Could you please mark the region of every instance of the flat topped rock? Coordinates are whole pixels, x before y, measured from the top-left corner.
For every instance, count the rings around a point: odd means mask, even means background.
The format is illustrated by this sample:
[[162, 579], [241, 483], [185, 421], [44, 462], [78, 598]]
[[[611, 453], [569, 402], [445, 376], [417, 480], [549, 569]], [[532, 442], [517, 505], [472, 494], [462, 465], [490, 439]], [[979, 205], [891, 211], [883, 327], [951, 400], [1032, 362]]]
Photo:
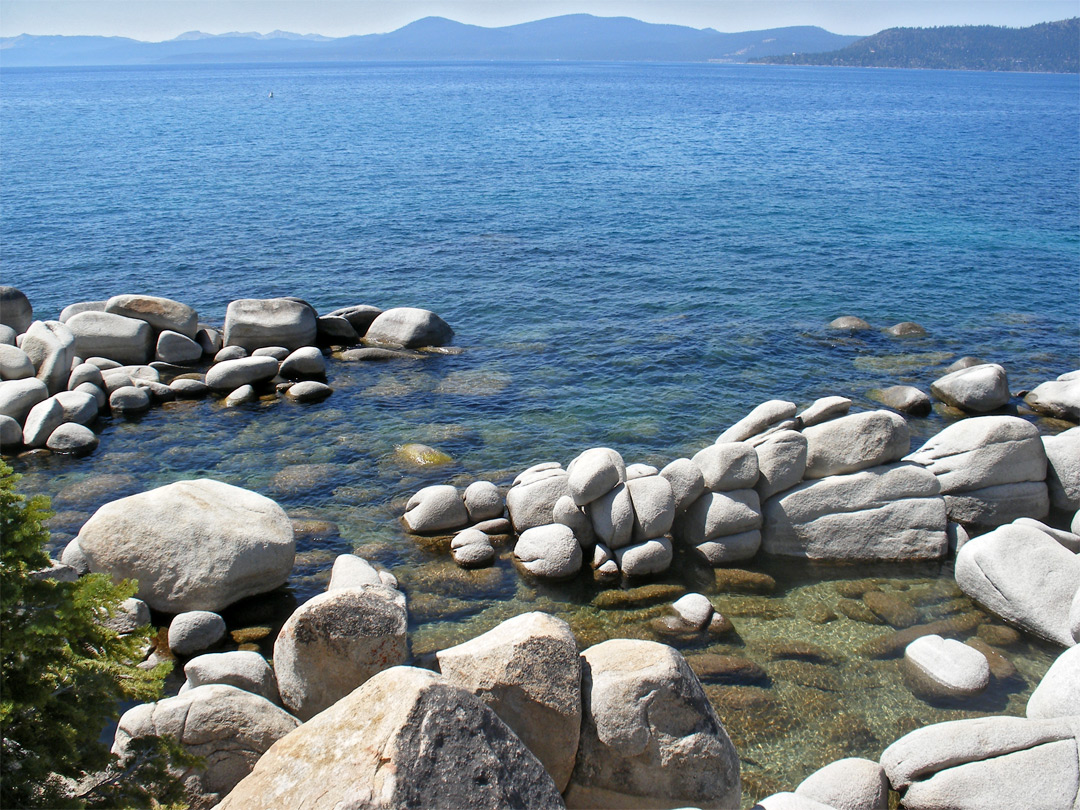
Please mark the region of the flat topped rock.
[[289, 298], [269, 299], [242, 299], [231, 302], [227, 309], [223, 337], [225, 346], [240, 346], [250, 352], [262, 347], [280, 346], [291, 350], [315, 344], [317, 329], [315, 310], [308, 305]]
[[195, 338], [198, 327], [198, 314], [191, 306], [166, 298], [153, 296], [124, 294], [112, 297], [105, 304], [104, 311], [145, 322], [158, 331], [171, 330], [191, 339]]
[[984, 691], [989, 684], [990, 674], [989, 664], [985, 656], [977, 650], [956, 640], [945, 639], [938, 635], [925, 635], [911, 642], [905, 650], [904, 659], [910, 674], [914, 676], [919, 689], [930, 693], [931, 697], [971, 697]]
[[1066, 380], [1047, 381], [1037, 386], [1024, 397], [1025, 403], [1038, 412], [1057, 418], [1074, 422], [1080, 422], [1080, 378], [1071, 378]]

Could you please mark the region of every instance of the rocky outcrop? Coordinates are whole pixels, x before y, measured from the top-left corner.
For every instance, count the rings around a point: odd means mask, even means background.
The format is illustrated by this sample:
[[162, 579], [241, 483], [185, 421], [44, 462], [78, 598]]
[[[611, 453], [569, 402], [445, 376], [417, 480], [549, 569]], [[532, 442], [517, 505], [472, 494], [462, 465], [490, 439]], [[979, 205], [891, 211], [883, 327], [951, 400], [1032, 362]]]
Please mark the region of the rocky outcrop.
[[592, 646], [582, 654], [584, 668], [582, 684], [584, 717], [576, 766], [565, 794], [568, 807], [667, 807], [730, 808], [739, 806], [741, 795], [738, 755], [694, 674], [678, 651], [656, 642], [616, 639]]
[[77, 538], [92, 570], [139, 582], [138, 596], [154, 609], [172, 614], [194, 609], [216, 611], [244, 597], [272, 590], [285, 582], [294, 562], [295, 548], [292, 525], [284, 511], [276, 503], [256, 493], [209, 479], [182, 481], [104, 504], [83, 526]]
[[520, 615], [465, 643], [440, 651], [437, 655], [440, 671], [449, 683], [462, 687], [485, 701], [542, 763], [560, 791], [565, 789], [574, 767], [581, 727], [581, 665], [575, 638], [566, 622], [543, 613], [534, 612]]
[[307, 810], [330, 810], [347, 807], [384, 808], [416, 807], [473, 808], [483, 810], [558, 808], [564, 806], [557, 787], [538, 760], [487, 704], [464, 689], [449, 684], [433, 672], [406, 667], [394, 667], [376, 676], [275, 745], [220, 806], [219, 810], [245, 810], [256, 807], [271, 810], [303, 807]]

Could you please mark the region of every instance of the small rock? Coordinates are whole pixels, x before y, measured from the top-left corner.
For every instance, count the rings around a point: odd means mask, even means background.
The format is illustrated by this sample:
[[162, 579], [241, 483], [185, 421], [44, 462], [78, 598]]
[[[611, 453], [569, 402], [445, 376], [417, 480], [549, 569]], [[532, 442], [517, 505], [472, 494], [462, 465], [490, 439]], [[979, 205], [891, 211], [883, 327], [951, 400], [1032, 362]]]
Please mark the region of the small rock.
[[231, 651], [227, 652], [204, 654], [193, 658], [183, 667], [188, 687], [193, 688], [210, 684], [225, 684], [258, 695], [275, 704], [280, 705], [280, 698], [274, 674], [264, 657], [257, 652], [243, 651]]
[[714, 607], [707, 597], [698, 593], [690, 593], [681, 597], [672, 604], [672, 608], [682, 621], [699, 630], [704, 629], [708, 624], [714, 612]]
[[878, 762], [860, 758], [846, 758], [835, 761], [816, 771], [800, 783], [794, 795], [812, 799], [836, 810], [887, 810], [889, 803], [889, 782], [884, 770]]
[[382, 583], [379, 573], [372, 565], [362, 558], [351, 554], [342, 554], [336, 558], [332, 567], [330, 582], [327, 587], [327, 591], [357, 587], [365, 585], [378, 585]]
[[91, 430], [83, 425], [74, 423], [66, 423], [58, 426], [49, 436], [46, 442], [46, 447], [55, 453], [75, 455], [82, 455], [92, 452], [98, 445], [99, 439]]
[[193, 339], [174, 331], [168, 330], [160, 332], [157, 340], [155, 353], [156, 359], [162, 362], [183, 366], [191, 365], [199, 361], [203, 354], [203, 347]]
[[122, 386], [111, 393], [109, 400], [110, 409], [116, 414], [137, 414], [150, 410], [150, 397], [146, 390], [142, 388], [128, 385]]
[[839, 396], [833, 396], [818, 399], [796, 416], [797, 420], [805, 427], [816, 425], [846, 415], [849, 411], [851, 404], [851, 399]]
[[220, 363], [245, 358], [249, 356], [249, 352], [241, 346], [225, 346], [216, 352], [213, 359], [215, 363]]
[[667, 570], [671, 563], [673, 554], [671, 541], [665, 536], [629, 546], [619, 548], [614, 551], [618, 565], [623, 574], [629, 577], [638, 577], [661, 573]]
[[567, 468], [567, 485], [569, 494], [577, 506], [584, 506], [608, 494], [620, 484], [626, 481], [626, 468], [622, 458], [617, 452], [609, 448], [591, 448], [574, 459]]
[[1070, 379], [1044, 382], [1025, 395], [1024, 400], [1027, 405], [1037, 412], [1072, 422], [1080, 422], [1080, 379]]
[[1010, 396], [1007, 377], [1003, 367], [996, 364], [987, 364], [965, 368], [946, 375], [931, 384], [931, 392], [939, 399], [952, 406], [968, 412], [983, 413], [997, 409], [1008, 403]]
[[197, 399], [206, 396], [210, 391], [209, 387], [201, 380], [187, 378], [174, 380], [169, 386], [177, 399]]
[[870, 324], [863, 319], [856, 316], [840, 316], [829, 323], [826, 327], [833, 330], [853, 332], [867, 331], [872, 328]]
[[101, 370], [95, 365], [85, 362], [75, 366], [72, 370], [68, 380], [68, 390], [76, 390], [78, 386], [84, 383], [91, 383], [100, 389], [104, 390], [105, 385]]
[[911, 677], [913, 689], [930, 697], [951, 697], [962, 698], [974, 696], [985, 690], [989, 683], [990, 672], [988, 662], [983, 654], [960, 642], [935, 635], [925, 635], [911, 642], [905, 650], [904, 659], [906, 667], [905, 673]]
[[676, 512], [684, 511], [706, 491], [705, 483], [703, 474], [699, 466], [689, 459], [682, 458], [674, 460], [660, 471], [659, 475], [668, 480], [671, 485], [674, 499]]
[[243, 385], [231, 392], [225, 399], [225, 403], [226, 407], [235, 407], [258, 399], [258, 395], [251, 385]]
[[868, 607], [893, 627], [904, 628], [914, 625], [918, 622], [918, 613], [908, 602], [898, 595], [879, 591], [872, 591], [865, 594], [863, 598]]
[[332, 394], [333, 390], [330, 386], [320, 382], [306, 380], [295, 384], [289, 387], [286, 393], [287, 398], [296, 402], [303, 403], [312, 403], [322, 401]]
[[416, 443], [411, 443], [399, 446], [395, 450], [395, 458], [400, 462], [408, 465], [420, 467], [439, 466], [452, 463], [453, 459], [445, 453], [427, 445]]
[[64, 421], [64, 410], [62, 404], [53, 396], [39, 403], [32, 408], [27, 417], [23, 429], [23, 443], [28, 447], [44, 447], [49, 437]]
[[417, 534], [431, 534], [463, 528], [469, 524], [469, 515], [460, 495], [455, 487], [447, 485], [436, 485], [423, 488], [413, 495], [407, 503], [403, 520], [409, 532]]
[[226, 633], [226, 624], [219, 614], [208, 611], [189, 611], [176, 615], [169, 626], [168, 644], [171, 650], [179, 655], [189, 655], [211, 648], [223, 639]]
[[712, 492], [720, 492], [747, 489], [754, 486], [757, 481], [759, 472], [757, 455], [754, 447], [744, 441], [719, 443], [709, 446], [698, 453], [690, 460], [701, 469], [706, 489]]
[[278, 361], [272, 357], [262, 356], [256, 357], [252, 356], [215, 363], [206, 373], [205, 381], [210, 388], [219, 391], [231, 391], [243, 385], [264, 383], [274, 378], [278, 372]]
[[22, 349], [12, 345], [0, 344], [0, 380], [16, 380], [34, 378], [36, 369], [30, 359]]
[[326, 367], [324, 358], [320, 350], [315, 347], [301, 347], [288, 354], [282, 359], [279, 374], [286, 379], [299, 379], [321, 377], [325, 376]]
[[514, 557], [531, 575], [546, 579], [566, 579], [574, 576], [580, 571], [582, 563], [582, 551], [572, 531], [567, 527], [559, 524], [530, 528], [521, 534], [514, 549]]
[[870, 392], [870, 397], [889, 408], [916, 416], [926, 416], [932, 411], [932, 405], [929, 396], [915, 387], [906, 385], [894, 385], [881, 390], [875, 389]]
[[451, 542], [451, 554], [454, 560], [460, 567], [468, 569], [485, 567], [491, 565], [495, 558], [495, 551], [488, 536], [484, 533], [475, 529], [466, 529], [455, 536]]
[[901, 322], [885, 330], [889, 336], [901, 338], [926, 336], [927, 332], [925, 328], [918, 324], [913, 322]]

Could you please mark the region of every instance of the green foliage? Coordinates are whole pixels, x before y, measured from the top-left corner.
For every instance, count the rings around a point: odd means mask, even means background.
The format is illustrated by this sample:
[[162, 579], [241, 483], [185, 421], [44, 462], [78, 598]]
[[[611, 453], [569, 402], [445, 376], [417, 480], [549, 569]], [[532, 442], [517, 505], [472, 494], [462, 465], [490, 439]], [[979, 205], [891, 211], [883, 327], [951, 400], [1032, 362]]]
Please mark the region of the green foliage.
[[[89, 575], [69, 583], [31, 575], [50, 564], [44, 547], [49, 537], [41, 522], [49, 516], [47, 499], [40, 496], [27, 499], [14, 490], [18, 476], [0, 461], [0, 731], [2, 735], [0, 807], [76, 807], [131, 803], [149, 804], [151, 789], [170, 802], [177, 798], [175, 778], [167, 773], [167, 761], [184, 762], [177, 743], [156, 739], [139, 744], [127, 762], [119, 763], [99, 737], [107, 722], [115, 717], [120, 700], [150, 701], [158, 697], [170, 663], [145, 671], [137, 666], [152, 631], [150, 627], [123, 637], [105, 626], [104, 620], [116, 614], [121, 602], [135, 592], [132, 583], [113, 584], [105, 575]], [[74, 797], [71, 782], [96, 773], [108, 774], [105, 785]]]
[[930, 28], [899, 28], [887, 29], [838, 51], [814, 54], [796, 54], [755, 59], [749, 61], [779, 64], [1005, 71], [1075, 73], [1080, 72], [1080, 17], [1018, 29], [990, 26], [950, 26]]

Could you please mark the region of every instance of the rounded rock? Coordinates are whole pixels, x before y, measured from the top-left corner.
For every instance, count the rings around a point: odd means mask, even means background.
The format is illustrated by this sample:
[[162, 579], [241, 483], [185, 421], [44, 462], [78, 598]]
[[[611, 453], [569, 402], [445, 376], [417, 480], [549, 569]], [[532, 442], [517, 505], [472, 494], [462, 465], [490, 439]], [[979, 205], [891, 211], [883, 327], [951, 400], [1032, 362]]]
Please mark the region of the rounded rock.
[[1000, 408], [1009, 402], [1010, 396], [1006, 372], [1002, 366], [995, 364], [986, 364], [965, 368], [943, 376], [931, 384], [931, 391], [938, 399], [952, 406], [968, 412], [983, 413]]
[[22, 442], [22, 428], [17, 420], [4, 414], [0, 414], [0, 447], [9, 448], [19, 446]]
[[286, 379], [301, 379], [325, 376], [326, 369], [325, 360], [320, 350], [314, 346], [299, 348], [290, 353], [282, 360], [279, 373]]
[[17, 380], [31, 378], [35, 376], [36, 371], [29, 357], [18, 347], [4, 344], [0, 344], [0, 380]]
[[258, 399], [258, 395], [251, 385], [243, 385], [228, 394], [225, 400], [226, 407], [235, 407]]
[[413, 495], [407, 503], [403, 521], [410, 532], [416, 534], [436, 533], [465, 527], [469, 522], [469, 515], [460, 495], [455, 487], [448, 485], [435, 485], [423, 488]]
[[33, 321], [33, 311], [31, 303], [25, 294], [15, 287], [0, 285], [0, 323], [9, 326], [18, 334], [25, 333]]
[[498, 489], [493, 483], [486, 481], [475, 481], [464, 490], [463, 500], [471, 522], [476, 523], [502, 517], [505, 507], [504, 500]]
[[963, 698], [980, 694], [989, 685], [990, 673], [988, 660], [981, 652], [956, 640], [945, 639], [938, 635], [925, 635], [910, 643], [905, 649], [904, 660], [909, 675], [913, 677], [913, 686], [919, 691], [927, 693], [932, 697], [941, 696]]
[[98, 445], [99, 439], [91, 430], [83, 425], [74, 423], [60, 424], [49, 436], [45, 446], [50, 450], [56, 453], [75, 455], [82, 455], [92, 452]]
[[584, 506], [611, 492], [615, 487], [626, 480], [626, 467], [620, 454], [609, 448], [592, 448], [584, 452], [573, 460], [567, 468], [568, 477], [567, 482], [568, 492], [577, 506]]
[[455, 536], [451, 542], [451, 554], [454, 560], [460, 567], [468, 569], [487, 567], [495, 561], [495, 551], [487, 534], [481, 531], [473, 529], [467, 529]]
[[168, 387], [174, 392], [176, 399], [197, 399], [206, 396], [210, 390], [206, 383], [199, 380], [187, 378], [175, 379]]
[[170, 649], [179, 655], [189, 655], [211, 648], [225, 637], [226, 629], [225, 622], [219, 614], [208, 611], [191, 611], [177, 614], [169, 625], [168, 640]]
[[109, 398], [110, 409], [116, 414], [137, 414], [149, 410], [151, 404], [149, 395], [145, 388], [127, 385], [118, 388], [112, 392]]
[[321, 382], [306, 380], [290, 386], [286, 392], [286, 398], [299, 403], [312, 403], [319, 402], [329, 397], [333, 392], [333, 388]]
[[445, 345], [451, 341], [454, 334], [452, 328], [441, 318], [431, 311], [415, 308], [393, 308], [383, 312], [375, 318], [365, 333], [365, 339], [377, 343], [389, 344], [409, 348], [432, 346], [436, 347]]
[[206, 384], [212, 389], [219, 391], [231, 391], [243, 385], [267, 382], [277, 376], [279, 364], [273, 357], [262, 356], [258, 357], [247, 357], [219, 362], [212, 366], [206, 373]]
[[166, 330], [159, 334], [156, 345], [156, 359], [163, 362], [182, 366], [191, 365], [199, 361], [203, 354], [203, 347], [194, 340], [178, 332]]
[[514, 549], [514, 557], [530, 574], [545, 579], [567, 579], [573, 577], [580, 571], [583, 558], [581, 548], [571, 529], [560, 524], [530, 528], [521, 534]]

